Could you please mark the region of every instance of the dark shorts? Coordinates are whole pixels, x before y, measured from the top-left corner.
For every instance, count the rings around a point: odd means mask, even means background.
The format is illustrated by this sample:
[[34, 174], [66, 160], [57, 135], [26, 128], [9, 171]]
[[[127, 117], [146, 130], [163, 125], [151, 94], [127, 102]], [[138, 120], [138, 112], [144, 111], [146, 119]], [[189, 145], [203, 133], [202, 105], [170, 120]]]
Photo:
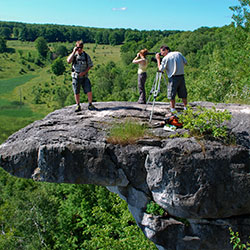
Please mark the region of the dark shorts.
[[84, 93], [87, 94], [89, 92], [91, 92], [91, 83], [88, 77], [84, 77], [82, 78], [72, 78], [72, 85], [74, 93], [75, 94], [79, 94], [80, 92], [80, 87], [82, 86]]
[[187, 98], [187, 90], [186, 88], [184, 75], [180, 75], [182, 76], [174, 76], [170, 78], [169, 77], [168, 92], [168, 99], [173, 100], [175, 99], [176, 94], [178, 94], [178, 97], [181, 98]]

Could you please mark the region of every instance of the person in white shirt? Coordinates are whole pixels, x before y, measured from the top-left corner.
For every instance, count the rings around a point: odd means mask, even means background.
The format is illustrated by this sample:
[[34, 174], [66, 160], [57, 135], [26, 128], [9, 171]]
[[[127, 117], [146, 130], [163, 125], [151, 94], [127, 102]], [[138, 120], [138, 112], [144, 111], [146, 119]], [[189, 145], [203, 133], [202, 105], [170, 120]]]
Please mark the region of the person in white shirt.
[[138, 103], [141, 104], [146, 104], [146, 99], [145, 84], [147, 77], [147, 75], [146, 70], [148, 65], [148, 61], [146, 58], [148, 51], [147, 49], [142, 49], [133, 60], [132, 63], [137, 64], [138, 64], [138, 82], [139, 96]]
[[[168, 99], [170, 99], [170, 106], [172, 114], [175, 110], [175, 97], [178, 93], [178, 97], [182, 99], [184, 105], [184, 109], [186, 109], [187, 101], [187, 91], [185, 83], [184, 72], [184, 65], [188, 64], [185, 58], [180, 52], [176, 51], [172, 52], [169, 47], [164, 45], [160, 49], [160, 53], [157, 53], [156, 56], [157, 64], [159, 71], [163, 72], [165, 70], [168, 77], [169, 82], [168, 87]], [[162, 62], [160, 56], [160, 55], [164, 56], [162, 60]]]

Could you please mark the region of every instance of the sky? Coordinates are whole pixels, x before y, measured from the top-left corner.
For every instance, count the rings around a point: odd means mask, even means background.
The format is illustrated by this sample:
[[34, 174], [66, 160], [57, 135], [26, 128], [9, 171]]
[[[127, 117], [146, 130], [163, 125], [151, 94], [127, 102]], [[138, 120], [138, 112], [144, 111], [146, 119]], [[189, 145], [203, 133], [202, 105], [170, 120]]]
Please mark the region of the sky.
[[232, 12], [228, 7], [239, 5], [239, 0], [166, 0], [162, 1], [152, 0], [82, 0], [78, 1], [62, 0], [0, 0], [0, 21], [14, 21], [27, 23], [50, 24], [71, 25], [88, 27], [107, 28], [119, 28], [143, 30], [176, 30], [193, 31], [201, 27], [221, 27], [225, 25], [229, 25], [232, 21]]

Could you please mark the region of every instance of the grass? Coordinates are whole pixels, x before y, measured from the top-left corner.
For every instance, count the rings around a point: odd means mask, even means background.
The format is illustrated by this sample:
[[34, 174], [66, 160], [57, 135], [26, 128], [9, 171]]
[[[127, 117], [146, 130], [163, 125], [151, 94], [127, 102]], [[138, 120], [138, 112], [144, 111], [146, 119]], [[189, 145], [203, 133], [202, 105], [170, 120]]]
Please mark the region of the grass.
[[5, 100], [3, 100], [3, 103], [5, 103], [5, 105], [1, 105], [1, 99], [0, 102], [0, 117], [2, 116], [17, 117], [28, 117], [32, 116], [32, 110], [28, 107], [30, 106], [21, 103], [15, 102], [9, 102]]
[[85, 44], [84, 47], [85, 51], [89, 54], [93, 61], [94, 65], [102, 64], [106, 64], [107, 62], [112, 61], [116, 63], [120, 62], [121, 59], [120, 54], [120, 46], [103, 45], [89, 44]]
[[117, 123], [111, 127], [110, 131], [109, 136], [107, 139], [107, 142], [113, 144], [118, 144], [122, 145], [135, 144], [138, 139], [143, 138], [146, 134], [147, 129], [145, 125], [142, 125], [134, 121], [128, 120], [127, 120], [123, 123]]
[[36, 50], [34, 43], [35, 42], [24, 41], [12, 40], [8, 40], [7, 43], [7, 47], [12, 48], [13, 48], [17, 51], [18, 50], [22, 50], [24, 52], [31, 52], [31, 51], [35, 52]]
[[10, 135], [14, 133], [18, 130], [24, 127], [38, 119], [39, 119], [38, 115], [37, 118], [34, 113], [33, 115], [35, 116], [31, 117], [13, 117], [0, 115], [0, 121], [1, 119], [0, 126], [0, 144], [4, 142]]
[[22, 85], [29, 81], [37, 76], [38, 75], [33, 75], [30, 74], [26, 75], [18, 77], [6, 79], [0, 79], [0, 95], [2, 95], [12, 91], [18, 86]]
[[18, 77], [22, 75], [29, 74], [29, 72], [37, 70], [39, 67], [33, 62], [27, 60], [31, 58], [35, 59], [34, 58], [38, 55], [35, 49], [34, 43], [29, 42], [13, 41], [7, 41], [7, 48], [11, 50], [11, 52], [9, 53], [0, 53], [0, 79], [8, 79]]

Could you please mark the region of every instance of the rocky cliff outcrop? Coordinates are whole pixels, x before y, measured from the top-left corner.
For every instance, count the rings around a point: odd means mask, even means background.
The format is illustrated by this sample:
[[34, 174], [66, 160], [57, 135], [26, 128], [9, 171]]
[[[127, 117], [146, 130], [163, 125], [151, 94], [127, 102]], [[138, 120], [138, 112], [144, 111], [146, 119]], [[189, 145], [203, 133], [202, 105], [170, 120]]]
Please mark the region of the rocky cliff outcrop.
[[[135, 144], [123, 146], [110, 144], [107, 140], [109, 129], [115, 122], [130, 118], [144, 123], [148, 123], [151, 107], [134, 103], [114, 102], [106, 103], [96, 103], [98, 111], [88, 111], [84, 103], [82, 112], [74, 113], [72, 106], [55, 111], [44, 118], [31, 124], [9, 137], [7, 141], [0, 146], [0, 166], [12, 174], [24, 178], [31, 178], [37, 181], [64, 183], [96, 184], [105, 186], [111, 191], [119, 194], [127, 203], [138, 225], [149, 239], [153, 241], [160, 250], [221, 250], [232, 249], [229, 240], [230, 236], [228, 228], [232, 227], [234, 231], [238, 231], [244, 241], [250, 234], [250, 110], [250, 105], [219, 104], [215, 107], [222, 110], [226, 109], [230, 111], [233, 117], [228, 126], [236, 136], [236, 142], [232, 145], [225, 145], [220, 142], [193, 138], [170, 138], [171, 132], [165, 131], [161, 128], [151, 128], [152, 137], [139, 139]], [[168, 103], [156, 103], [152, 123], [163, 120], [169, 109]], [[153, 200], [166, 210], [165, 216], [154, 216], [145, 212], [147, 203]], [[210, 108], [215, 104], [197, 102], [190, 105], [194, 108], [198, 105]]]

